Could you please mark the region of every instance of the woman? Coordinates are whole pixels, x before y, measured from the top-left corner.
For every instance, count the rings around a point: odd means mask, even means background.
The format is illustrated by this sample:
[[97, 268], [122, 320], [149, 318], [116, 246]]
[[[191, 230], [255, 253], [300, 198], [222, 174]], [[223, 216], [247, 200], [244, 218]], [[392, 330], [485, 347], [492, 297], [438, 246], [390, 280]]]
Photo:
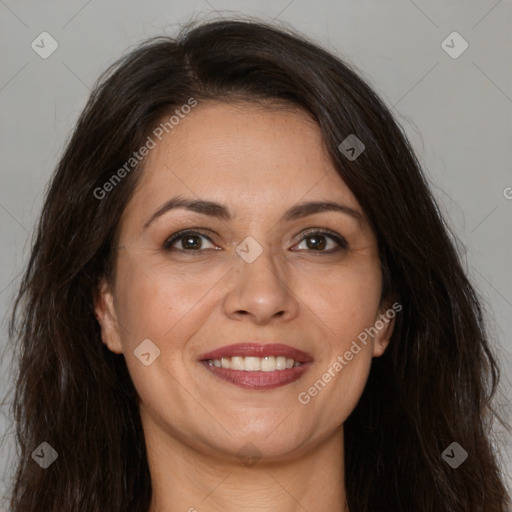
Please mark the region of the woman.
[[296, 35], [254, 22], [216, 21], [185, 31], [178, 39], [158, 38], [147, 42], [113, 66], [95, 88], [53, 177], [13, 315], [12, 334], [20, 342], [20, 364], [14, 406], [20, 456], [11, 499], [12, 512], [108, 510], [142, 512], [265, 510], [270, 511], [505, 511], [508, 498], [490, 438], [491, 402], [499, 372], [485, 334], [480, 306], [408, 141], [380, 99], [345, 63]]

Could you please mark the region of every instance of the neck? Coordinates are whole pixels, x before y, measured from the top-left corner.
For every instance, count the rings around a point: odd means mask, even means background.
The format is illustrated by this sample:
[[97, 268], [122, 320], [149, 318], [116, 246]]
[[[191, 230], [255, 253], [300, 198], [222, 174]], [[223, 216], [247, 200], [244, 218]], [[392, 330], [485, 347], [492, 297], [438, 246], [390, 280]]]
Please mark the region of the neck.
[[284, 460], [244, 459], [234, 456], [217, 455], [192, 448], [153, 426], [145, 429], [148, 462], [151, 475], [153, 496], [149, 512], [240, 512], [254, 512], [264, 510], [268, 512], [290, 512], [314, 510], [318, 512], [349, 512], [345, 496], [344, 472], [343, 426], [309, 451], [293, 458], [289, 456]]

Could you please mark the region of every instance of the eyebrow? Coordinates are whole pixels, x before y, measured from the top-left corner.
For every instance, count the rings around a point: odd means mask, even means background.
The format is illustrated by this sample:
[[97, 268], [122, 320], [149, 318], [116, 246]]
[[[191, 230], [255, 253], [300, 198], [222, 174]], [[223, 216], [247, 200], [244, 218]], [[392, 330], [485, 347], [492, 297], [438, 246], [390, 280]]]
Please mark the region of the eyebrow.
[[[156, 219], [171, 210], [178, 208], [183, 208], [201, 214], [227, 221], [231, 220], [233, 216], [229, 209], [220, 203], [204, 200], [198, 200], [179, 197], [174, 197], [167, 201], [156, 210], [144, 225], [144, 230]], [[330, 201], [313, 201], [296, 204], [283, 214], [280, 221], [290, 221], [302, 218], [318, 213], [333, 211], [343, 213], [352, 217], [360, 223], [364, 222], [365, 216], [358, 211], [346, 205]]]

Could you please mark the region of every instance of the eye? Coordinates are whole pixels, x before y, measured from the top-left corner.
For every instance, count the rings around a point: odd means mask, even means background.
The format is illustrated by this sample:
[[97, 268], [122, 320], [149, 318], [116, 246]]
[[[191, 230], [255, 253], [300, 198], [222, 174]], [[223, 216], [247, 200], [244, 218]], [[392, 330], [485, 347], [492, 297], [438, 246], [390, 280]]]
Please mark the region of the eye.
[[297, 247], [304, 243], [306, 244], [306, 250], [310, 250], [316, 252], [333, 253], [347, 248], [348, 244], [344, 238], [332, 232], [323, 230], [313, 230], [306, 233], [305, 234], [300, 242], [296, 247]]
[[[206, 235], [198, 231], [192, 230], [183, 230], [172, 235], [164, 242], [163, 247], [165, 251], [198, 252], [202, 250], [216, 248], [210, 238]], [[310, 251], [324, 253], [331, 253], [346, 249], [348, 245], [345, 239], [336, 233], [324, 230], [311, 230], [305, 233], [301, 241], [295, 246], [296, 248], [305, 243], [306, 245], [305, 249]], [[210, 247], [205, 247], [203, 239], [212, 245]]]
[[[207, 236], [197, 231], [189, 230], [185, 230], [176, 233], [170, 236], [163, 244], [163, 248], [168, 251], [182, 251], [187, 252], [198, 251], [205, 249], [214, 248], [210, 238]], [[213, 247], [204, 247], [204, 239], [208, 241]], [[181, 247], [174, 247], [175, 243], [181, 241]]]

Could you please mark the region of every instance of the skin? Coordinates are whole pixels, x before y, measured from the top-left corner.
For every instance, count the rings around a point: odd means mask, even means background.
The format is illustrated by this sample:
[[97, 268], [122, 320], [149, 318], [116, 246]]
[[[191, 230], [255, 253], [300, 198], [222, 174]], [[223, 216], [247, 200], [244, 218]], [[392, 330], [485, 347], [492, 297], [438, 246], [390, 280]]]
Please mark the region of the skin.
[[[305, 405], [298, 400], [350, 347], [359, 334], [378, 320], [390, 305], [380, 305], [382, 283], [376, 239], [355, 197], [337, 174], [325, 150], [318, 125], [300, 110], [272, 108], [246, 103], [229, 104], [211, 101], [200, 103], [147, 155], [141, 181], [122, 216], [115, 279], [102, 281], [95, 307], [104, 342], [114, 353], [123, 354], [139, 397], [139, 406], [146, 440], [153, 492], [150, 512], [199, 511], [348, 511], [345, 498], [343, 424], [356, 405], [367, 381], [372, 359], [385, 351], [394, 326], [391, 320]], [[219, 379], [197, 361], [200, 355], [219, 347], [250, 340], [286, 343], [310, 354], [314, 360], [311, 367], [298, 381], [270, 390], [244, 389]], [[229, 221], [180, 208], [167, 211], [144, 229], [144, 224], [163, 203], [176, 196], [220, 202], [234, 214]], [[361, 213], [362, 221], [342, 212], [324, 211], [291, 221], [279, 221], [284, 212], [301, 201], [336, 201]], [[173, 232], [192, 227], [207, 235], [192, 239], [202, 250], [183, 249], [187, 238], [175, 241], [173, 253], [162, 247]], [[251, 264], [236, 254], [236, 247], [250, 235], [264, 250]], [[146, 367], [133, 353], [144, 339], [149, 339], [160, 349], [160, 356]], [[349, 248], [343, 249], [330, 237], [316, 238], [317, 245], [303, 235], [308, 228], [329, 229], [346, 239]], [[252, 455], [255, 459], [243, 459], [241, 455]]]

